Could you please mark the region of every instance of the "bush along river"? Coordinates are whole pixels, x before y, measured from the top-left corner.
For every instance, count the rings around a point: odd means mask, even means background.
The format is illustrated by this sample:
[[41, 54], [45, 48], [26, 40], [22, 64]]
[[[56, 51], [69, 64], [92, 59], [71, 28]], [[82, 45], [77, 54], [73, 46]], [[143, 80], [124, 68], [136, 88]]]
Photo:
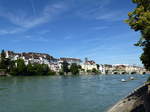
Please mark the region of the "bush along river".
[[[119, 100], [126, 96], [137, 87], [141, 85], [146, 81], [149, 76], [150, 75], [88, 75], [82, 76], [53, 76], [21, 77], [0, 77], [0, 112], [105, 112]], [[134, 80], [128, 80], [130, 77], [134, 77], [136, 79]], [[129, 81], [125, 82], [121, 82], [121, 78]]]

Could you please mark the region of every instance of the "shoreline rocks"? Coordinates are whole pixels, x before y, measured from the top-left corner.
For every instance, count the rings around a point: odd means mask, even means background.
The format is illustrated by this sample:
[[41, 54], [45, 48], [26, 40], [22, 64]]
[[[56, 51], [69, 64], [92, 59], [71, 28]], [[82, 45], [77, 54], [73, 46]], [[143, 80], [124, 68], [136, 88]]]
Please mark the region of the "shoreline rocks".
[[130, 94], [126, 97], [117, 103], [115, 104], [117, 105], [115, 105], [106, 112], [150, 112], [150, 83], [145, 83], [145, 84], [136, 89]]

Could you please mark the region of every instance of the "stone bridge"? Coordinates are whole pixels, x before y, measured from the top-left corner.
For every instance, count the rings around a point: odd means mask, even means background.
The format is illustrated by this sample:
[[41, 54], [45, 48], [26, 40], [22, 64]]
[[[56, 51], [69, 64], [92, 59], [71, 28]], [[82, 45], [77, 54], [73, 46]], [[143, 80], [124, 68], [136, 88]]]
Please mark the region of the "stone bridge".
[[149, 72], [143, 71], [113, 71], [110, 73], [115, 74], [149, 74]]

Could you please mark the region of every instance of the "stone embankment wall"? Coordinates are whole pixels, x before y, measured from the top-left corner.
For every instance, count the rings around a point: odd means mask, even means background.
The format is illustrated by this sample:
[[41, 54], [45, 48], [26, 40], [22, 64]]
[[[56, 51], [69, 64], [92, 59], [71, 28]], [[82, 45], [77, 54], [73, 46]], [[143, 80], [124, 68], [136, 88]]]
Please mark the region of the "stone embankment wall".
[[110, 109], [109, 108], [108, 112], [150, 112], [150, 83], [145, 83], [145, 84], [136, 89], [126, 97], [120, 101]]

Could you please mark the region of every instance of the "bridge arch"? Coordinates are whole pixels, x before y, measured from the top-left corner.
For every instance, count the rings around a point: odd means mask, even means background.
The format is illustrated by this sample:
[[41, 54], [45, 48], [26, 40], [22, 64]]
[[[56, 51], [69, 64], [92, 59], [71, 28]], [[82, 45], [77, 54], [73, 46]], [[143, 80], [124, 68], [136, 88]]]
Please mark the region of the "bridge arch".
[[123, 71], [125, 72], [121, 72], [121, 74], [127, 74], [127, 72]]
[[131, 74], [137, 74], [137, 72], [133, 71], [135, 72], [131, 72]]
[[120, 74], [120, 73], [116, 71], [114, 72], [112, 73], [114, 74]]
[[144, 74], [146, 74], [146, 72], [141, 73]]

